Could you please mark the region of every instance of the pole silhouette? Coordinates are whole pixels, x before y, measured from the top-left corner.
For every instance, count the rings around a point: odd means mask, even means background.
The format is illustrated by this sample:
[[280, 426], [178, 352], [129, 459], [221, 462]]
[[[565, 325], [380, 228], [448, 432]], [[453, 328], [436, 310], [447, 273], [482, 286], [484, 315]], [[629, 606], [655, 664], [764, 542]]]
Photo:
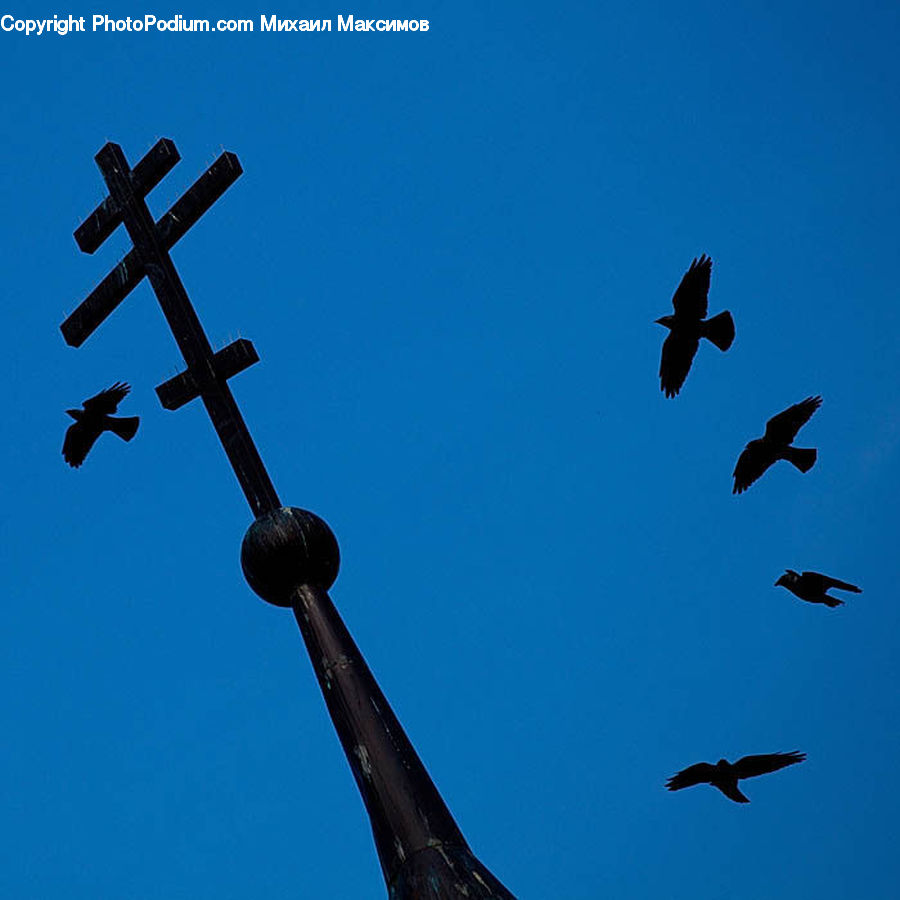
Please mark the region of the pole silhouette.
[[126, 228], [134, 247], [60, 326], [66, 343], [78, 348], [146, 275], [185, 361], [185, 371], [155, 388], [163, 408], [174, 410], [199, 397], [204, 404], [254, 517], [241, 546], [241, 564], [249, 586], [266, 601], [293, 611], [331, 717], [367, 811], [390, 900], [514, 900], [513, 896], [474, 856], [327, 593], [338, 575], [339, 551], [335, 536], [323, 519], [301, 508], [283, 507], [227, 383], [231, 377], [260, 360], [251, 342], [243, 338], [214, 353], [168, 252], [243, 172], [236, 155], [224, 152], [164, 216], [155, 222], [144, 199], [180, 159], [173, 142], [163, 138], [131, 169], [120, 146], [108, 142], [94, 157], [110, 193], [74, 233], [81, 250], [92, 254], [121, 223]]

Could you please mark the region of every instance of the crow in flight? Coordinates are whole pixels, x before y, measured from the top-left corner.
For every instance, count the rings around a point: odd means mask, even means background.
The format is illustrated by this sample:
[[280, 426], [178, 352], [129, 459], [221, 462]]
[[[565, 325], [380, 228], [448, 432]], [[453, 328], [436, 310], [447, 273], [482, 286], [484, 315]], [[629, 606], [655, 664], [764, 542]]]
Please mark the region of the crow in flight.
[[807, 472], [816, 463], [817, 449], [803, 449], [790, 446], [802, 426], [807, 422], [822, 403], [822, 398], [817, 396], [807, 398], [771, 418], [767, 423], [764, 437], [748, 442], [738, 459], [733, 473], [734, 481], [733, 494], [740, 494], [759, 478], [778, 459], [786, 459], [802, 472]]
[[789, 569], [775, 582], [775, 586], [783, 586], [800, 599], [813, 603], [821, 603], [833, 608], [842, 605], [844, 601], [827, 593], [830, 587], [855, 593], [862, 593], [861, 588], [820, 573], [806, 571], [799, 573]]
[[656, 319], [656, 323], [667, 327], [670, 331], [663, 345], [659, 372], [661, 387], [667, 397], [673, 397], [678, 394], [689, 372], [701, 338], [706, 337], [722, 351], [727, 351], [734, 340], [735, 328], [730, 312], [725, 311], [706, 321], [712, 261], [708, 256], [702, 255], [699, 260], [695, 258], [682, 279], [672, 299], [675, 314]]
[[806, 754], [794, 751], [788, 753], [779, 753], [745, 756], [733, 764], [722, 758], [715, 765], [704, 762], [693, 765], [679, 772], [667, 780], [666, 787], [671, 791], [675, 791], [698, 784], [707, 783], [717, 788], [728, 798], [739, 803], [751, 802], [738, 788], [738, 780], [769, 773], [790, 765], [801, 762], [806, 758]]
[[62, 450], [65, 461], [72, 467], [80, 467], [98, 437], [105, 431], [111, 431], [125, 441], [130, 441], [134, 436], [139, 426], [139, 417], [116, 418], [112, 416], [121, 401], [131, 390], [128, 384], [118, 382], [82, 403], [83, 409], [66, 409], [67, 414], [77, 421], [67, 429]]

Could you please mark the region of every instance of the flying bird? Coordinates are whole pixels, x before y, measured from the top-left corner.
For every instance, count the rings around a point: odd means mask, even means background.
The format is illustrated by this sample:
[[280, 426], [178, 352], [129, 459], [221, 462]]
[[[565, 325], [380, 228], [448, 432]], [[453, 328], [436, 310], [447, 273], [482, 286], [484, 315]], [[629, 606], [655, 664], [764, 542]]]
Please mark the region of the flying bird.
[[817, 572], [805, 571], [801, 573], [789, 569], [775, 582], [775, 586], [782, 586], [799, 598], [810, 603], [821, 603], [833, 608], [842, 605], [844, 601], [827, 593], [830, 588], [838, 589], [860, 594], [862, 589], [854, 585]]
[[72, 467], [80, 467], [94, 443], [104, 431], [111, 431], [125, 441], [130, 441], [134, 436], [139, 426], [139, 417], [113, 417], [120, 402], [130, 391], [130, 385], [118, 382], [82, 403], [82, 409], [70, 409], [65, 412], [76, 421], [66, 431], [62, 452], [65, 460]]
[[733, 474], [734, 480], [733, 494], [740, 494], [765, 473], [767, 469], [779, 459], [787, 460], [804, 473], [813, 467], [817, 458], [817, 450], [791, 447], [792, 443], [800, 429], [820, 406], [823, 399], [819, 396], [806, 398], [773, 417], [767, 423], [764, 436], [749, 442], [738, 458]]
[[682, 279], [672, 299], [674, 314], [665, 316], [654, 321], [669, 329], [669, 334], [663, 344], [659, 374], [662, 389], [669, 398], [677, 396], [689, 372], [701, 338], [706, 337], [723, 352], [728, 350], [735, 338], [735, 326], [730, 312], [725, 311], [707, 320], [708, 301], [707, 297], [710, 285], [712, 261], [707, 255], [701, 255], [698, 261], [696, 257]]
[[766, 774], [805, 760], [807, 754], [795, 751], [787, 753], [777, 753], [745, 756], [733, 764], [722, 758], [715, 765], [704, 762], [690, 766], [668, 779], [666, 786], [670, 791], [675, 791], [698, 784], [707, 783], [717, 788], [728, 798], [739, 803], [751, 802], [738, 788], [738, 780]]

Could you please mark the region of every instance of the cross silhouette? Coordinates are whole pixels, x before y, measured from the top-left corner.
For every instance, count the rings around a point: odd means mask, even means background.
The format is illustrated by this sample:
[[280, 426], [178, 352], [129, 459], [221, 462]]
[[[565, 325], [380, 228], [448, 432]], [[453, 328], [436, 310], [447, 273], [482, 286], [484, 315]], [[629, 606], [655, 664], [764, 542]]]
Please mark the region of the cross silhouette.
[[173, 411], [198, 396], [202, 400], [255, 517], [280, 508], [281, 504], [228, 385], [228, 379], [260, 360], [251, 342], [243, 338], [214, 353], [168, 252], [243, 172], [235, 154], [224, 152], [170, 209], [155, 223], [144, 199], [181, 158], [172, 140], [160, 139], [132, 170], [118, 144], [108, 143], [94, 157], [110, 192], [74, 233], [79, 248], [93, 254], [120, 224], [124, 224], [134, 247], [60, 326], [66, 342], [78, 348], [146, 275], [186, 362], [186, 370], [156, 388], [162, 406]]
[[173, 142], [163, 138], [131, 169], [119, 145], [107, 143], [95, 157], [110, 193], [74, 233], [81, 250], [91, 254], [123, 223], [134, 247], [60, 326], [68, 344], [79, 347], [146, 275], [186, 362], [186, 370], [155, 388], [163, 407], [174, 410], [199, 396], [205, 406], [255, 517], [242, 543], [242, 569], [252, 589], [274, 605], [292, 608], [333, 722], [367, 810], [390, 900], [514, 900], [513, 896], [474, 856], [327, 593], [337, 574], [339, 553], [336, 540], [325, 522], [303, 509], [283, 508], [228, 386], [228, 379], [259, 360], [251, 342], [241, 338], [214, 354], [168, 252], [242, 173], [235, 155], [224, 152], [164, 216], [154, 223], [144, 199], [180, 159]]

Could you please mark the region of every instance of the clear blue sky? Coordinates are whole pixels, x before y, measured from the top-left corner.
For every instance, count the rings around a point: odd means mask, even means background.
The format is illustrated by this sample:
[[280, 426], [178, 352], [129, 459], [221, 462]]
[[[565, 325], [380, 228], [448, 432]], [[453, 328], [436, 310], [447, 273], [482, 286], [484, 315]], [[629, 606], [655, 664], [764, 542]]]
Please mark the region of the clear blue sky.
[[[896, 847], [898, 708], [897, 496], [900, 489], [899, 310], [897, 295], [900, 10], [895, 3], [685, 3], [412, 2], [267, 6], [197, 3], [97, 8], [9, 4], [12, 15], [139, 15], [429, 18], [427, 34], [78, 34], [37, 37], [0, 33], [5, 341], [2, 362], [6, 526], [2, 545], [0, 894], [19, 900], [381, 898], [385, 895], [366, 817], [290, 613], [264, 605], [242, 581], [238, 551], [250, 514], [200, 404], [164, 412], [152, 389], [183, 366], [146, 282], [78, 351], [65, 346], [57, 326], [130, 246], [121, 228], [93, 258], [79, 252], [71, 233], [106, 193], [92, 155], [113, 139], [134, 163], [162, 135], [175, 140], [183, 160], [148, 199], [159, 216], [224, 148], [238, 154], [245, 173], [172, 253], [214, 346], [249, 336], [263, 359], [231, 384], [283, 501], [321, 514], [339, 537], [344, 562], [332, 595], [476, 853], [521, 900], [713, 900], [894, 898], [900, 872]], [[680, 397], [666, 401], [656, 380], [664, 314], [683, 270], [702, 251], [714, 257], [710, 311], [732, 310], [738, 337], [726, 356], [704, 345]], [[813, 393], [825, 398], [799, 443], [819, 448], [819, 463], [805, 476], [780, 463], [742, 497], [730, 495], [735, 457], [775, 412]], [[143, 417], [130, 446], [106, 436], [78, 472], [61, 462], [65, 409], [121, 378], [135, 388], [121, 412]], [[693, 762], [796, 748], [810, 754], [807, 763], [745, 784], [752, 803], [741, 808], [707, 787], [669, 795], [665, 778]], [[837, 610], [802, 603], [772, 584], [785, 568], [820, 570], [863, 585], [864, 593]]]

